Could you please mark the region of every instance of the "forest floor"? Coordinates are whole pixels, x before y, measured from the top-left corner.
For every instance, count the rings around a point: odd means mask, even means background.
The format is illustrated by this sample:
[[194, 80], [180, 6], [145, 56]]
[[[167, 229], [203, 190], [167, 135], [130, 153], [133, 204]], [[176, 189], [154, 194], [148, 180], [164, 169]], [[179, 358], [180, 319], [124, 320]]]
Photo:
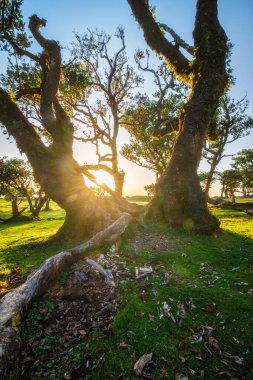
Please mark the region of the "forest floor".
[[[111, 247], [107, 246], [89, 255], [105, 267], [112, 270], [115, 284], [105, 284], [103, 278], [84, 262], [80, 262], [68, 271], [61, 273], [55, 285], [41, 298], [33, 302], [22, 327], [23, 350], [22, 355], [22, 379], [155, 379], [253, 379], [253, 299], [253, 218], [243, 213], [211, 208], [220, 220], [223, 232], [215, 237], [196, 236], [161, 224], [154, 225], [145, 222], [129, 226], [121, 242]], [[0, 282], [3, 294], [24, 280], [27, 274], [35, 269], [48, 257], [66, 247], [44, 243], [60, 226], [65, 215], [53, 203], [53, 211], [41, 213], [41, 220], [33, 222], [17, 222], [0, 225]], [[9, 205], [1, 199], [0, 216], [7, 215]]]

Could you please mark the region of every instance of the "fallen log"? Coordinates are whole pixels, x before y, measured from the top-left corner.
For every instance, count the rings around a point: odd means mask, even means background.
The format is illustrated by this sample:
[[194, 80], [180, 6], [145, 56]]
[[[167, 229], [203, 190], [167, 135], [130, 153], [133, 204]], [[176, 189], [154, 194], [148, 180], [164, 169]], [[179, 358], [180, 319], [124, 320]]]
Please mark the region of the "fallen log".
[[232, 202], [225, 199], [219, 198], [213, 198], [207, 197], [207, 202], [213, 205], [228, 206], [236, 208], [251, 209], [253, 209], [253, 202], [235, 203]]
[[242, 203], [237, 203], [231, 204], [235, 207], [239, 207], [237, 208], [244, 207], [246, 209], [253, 209], [253, 202], [246, 202]]
[[20, 341], [20, 325], [22, 317], [34, 298], [41, 294], [48, 289], [51, 284], [55, 282], [60, 272], [68, 268], [73, 264], [83, 258], [85, 254], [94, 250], [103, 245], [110, 236], [119, 237], [123, 234], [126, 228], [132, 219], [131, 215], [127, 213], [123, 213], [117, 220], [106, 228], [95, 235], [89, 240], [69, 250], [61, 252], [49, 258], [34, 272], [27, 278], [26, 282], [3, 297], [0, 302], [0, 377], [2, 380], [19, 379], [19, 355], [21, 342]]
[[233, 203], [229, 201], [219, 198], [217, 199], [207, 198], [208, 203], [212, 204], [213, 205], [218, 208], [231, 210], [241, 212], [243, 212], [250, 216], [253, 216], [253, 212], [248, 210], [248, 208], [252, 209], [253, 208], [253, 204], [252, 202], [238, 203]]

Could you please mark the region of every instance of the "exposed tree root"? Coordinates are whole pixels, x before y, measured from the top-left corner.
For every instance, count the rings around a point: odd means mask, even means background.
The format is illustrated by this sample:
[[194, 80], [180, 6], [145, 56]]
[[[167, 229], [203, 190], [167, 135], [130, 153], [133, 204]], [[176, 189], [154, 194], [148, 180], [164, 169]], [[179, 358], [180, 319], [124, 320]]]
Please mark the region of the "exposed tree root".
[[86, 258], [86, 262], [94, 268], [101, 274], [104, 276], [105, 280], [106, 283], [108, 284], [115, 285], [112, 273], [112, 271], [108, 269], [105, 269], [98, 263], [96, 261], [89, 258]]
[[89, 240], [69, 250], [61, 252], [49, 258], [40, 266], [38, 270], [33, 273], [27, 278], [26, 282], [3, 297], [0, 303], [0, 378], [4, 380], [11, 379], [19, 379], [19, 363], [20, 341], [19, 335], [21, 318], [33, 299], [44, 292], [56, 280], [59, 273], [84, 257], [85, 254], [94, 250], [101, 246], [113, 236], [113, 242], [121, 236], [132, 219], [131, 215], [127, 213], [123, 213], [116, 221], [106, 228], [98, 233]]

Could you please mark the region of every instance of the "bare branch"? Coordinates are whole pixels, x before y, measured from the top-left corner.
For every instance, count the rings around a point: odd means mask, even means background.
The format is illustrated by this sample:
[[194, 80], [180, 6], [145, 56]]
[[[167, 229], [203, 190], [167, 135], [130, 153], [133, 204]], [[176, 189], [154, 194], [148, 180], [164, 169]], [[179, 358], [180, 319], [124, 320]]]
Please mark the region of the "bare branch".
[[158, 26], [163, 30], [169, 33], [173, 38], [176, 44], [177, 44], [181, 47], [185, 49], [189, 54], [194, 55], [194, 47], [186, 43], [174, 30], [165, 24], [163, 23], [158, 23]]
[[95, 142], [97, 140], [98, 136], [95, 136], [90, 138], [86, 138], [74, 136], [74, 139], [78, 141], [81, 141], [85, 143], [90, 142]]

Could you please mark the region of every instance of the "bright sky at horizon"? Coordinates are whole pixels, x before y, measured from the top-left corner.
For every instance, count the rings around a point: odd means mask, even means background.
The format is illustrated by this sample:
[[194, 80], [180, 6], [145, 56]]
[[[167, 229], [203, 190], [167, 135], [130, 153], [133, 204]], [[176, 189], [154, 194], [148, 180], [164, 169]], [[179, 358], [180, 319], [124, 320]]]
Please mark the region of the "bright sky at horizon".
[[[110, 34], [114, 34], [118, 25], [125, 27], [127, 53], [132, 62], [134, 53], [137, 48], [146, 49], [147, 47], [142, 33], [133, 17], [129, 6], [126, 0], [96, 0], [92, 2], [88, 0], [72, 0], [71, 4], [68, 0], [24, 0], [23, 12], [26, 23], [29, 16], [35, 13], [39, 16], [47, 19], [47, 25], [42, 32], [49, 38], [59, 40], [62, 46], [67, 46], [74, 40], [73, 31], [84, 32], [87, 28], [103, 30]], [[252, 17], [253, 13], [253, 0], [219, 0], [219, 18], [230, 40], [234, 45], [231, 65], [234, 70], [234, 75], [236, 79], [236, 84], [231, 90], [231, 95], [237, 99], [241, 98], [246, 95], [250, 102], [250, 111], [252, 115], [253, 105], [253, 71], [250, 64], [253, 60], [253, 52], [251, 48], [252, 43], [253, 29]], [[171, 26], [182, 38], [191, 44], [195, 12], [195, 0], [150, 0], [151, 4], [156, 6], [157, 19]], [[144, 186], [151, 183], [155, 178], [152, 173], [133, 164], [121, 158], [120, 163], [121, 168], [126, 171], [125, 194], [129, 195], [138, 194], [144, 194]], [[80, 163], [96, 161], [93, 148], [79, 143], [75, 143], [74, 152], [76, 158]], [[14, 142], [9, 141], [0, 131], [0, 156], [16, 157], [20, 155]], [[233, 154], [244, 148], [253, 148], [253, 134], [236, 142], [229, 147], [229, 154]], [[123, 144], [127, 139], [126, 131], [121, 131], [119, 138], [119, 145]], [[225, 158], [218, 169], [223, 170], [229, 166], [230, 158]], [[205, 171], [208, 167], [201, 163], [201, 171]], [[218, 186], [214, 185], [212, 192], [217, 194]]]

